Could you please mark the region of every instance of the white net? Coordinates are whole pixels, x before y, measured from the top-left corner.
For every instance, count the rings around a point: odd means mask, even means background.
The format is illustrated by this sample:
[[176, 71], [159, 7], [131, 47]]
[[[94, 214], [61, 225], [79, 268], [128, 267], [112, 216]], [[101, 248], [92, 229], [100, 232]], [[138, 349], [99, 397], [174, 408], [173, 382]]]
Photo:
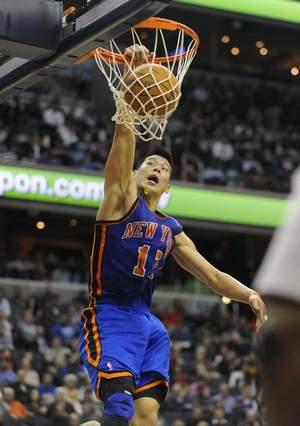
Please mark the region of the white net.
[[[112, 119], [119, 124], [123, 124], [132, 130], [143, 141], [161, 140], [170, 116], [177, 108], [181, 94], [181, 87], [183, 79], [197, 51], [197, 40], [190, 36], [182, 29], [177, 29], [177, 38], [176, 47], [169, 51], [167, 46], [165, 34], [172, 31], [155, 28], [154, 46], [151, 50], [154, 54], [147, 59], [145, 64], [135, 67], [133, 61], [125, 58], [116, 41], [112, 39], [109, 43], [109, 48], [113, 55], [107, 55], [105, 50], [100, 48], [95, 51], [95, 59], [97, 64], [107, 81], [116, 103], [116, 112]], [[137, 29], [131, 28], [132, 45], [144, 46]], [[126, 64], [120, 63], [120, 56]], [[174, 39], [174, 30], [172, 34]]]

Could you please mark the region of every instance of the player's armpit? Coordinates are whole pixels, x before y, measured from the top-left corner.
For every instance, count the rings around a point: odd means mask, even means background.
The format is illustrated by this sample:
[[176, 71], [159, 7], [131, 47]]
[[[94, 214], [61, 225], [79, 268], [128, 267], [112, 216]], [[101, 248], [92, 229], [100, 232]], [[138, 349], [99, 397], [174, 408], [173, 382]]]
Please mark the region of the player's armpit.
[[137, 198], [137, 192], [136, 181], [133, 175], [128, 184], [129, 187], [121, 189], [118, 184], [110, 185], [109, 188], [106, 188], [104, 198], [100, 207], [97, 213], [96, 220], [101, 221], [110, 221], [119, 220], [125, 216], [129, 212]]

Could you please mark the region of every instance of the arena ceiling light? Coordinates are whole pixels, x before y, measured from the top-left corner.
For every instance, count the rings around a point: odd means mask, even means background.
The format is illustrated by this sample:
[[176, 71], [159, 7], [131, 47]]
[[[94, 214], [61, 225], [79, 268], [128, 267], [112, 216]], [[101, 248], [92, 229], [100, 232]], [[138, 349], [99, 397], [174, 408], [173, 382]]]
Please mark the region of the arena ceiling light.
[[244, 0], [177, 0], [178, 3], [182, 3], [229, 12], [269, 19], [297, 24], [300, 24], [300, 3], [293, 0], [250, 0], [252, 1]]

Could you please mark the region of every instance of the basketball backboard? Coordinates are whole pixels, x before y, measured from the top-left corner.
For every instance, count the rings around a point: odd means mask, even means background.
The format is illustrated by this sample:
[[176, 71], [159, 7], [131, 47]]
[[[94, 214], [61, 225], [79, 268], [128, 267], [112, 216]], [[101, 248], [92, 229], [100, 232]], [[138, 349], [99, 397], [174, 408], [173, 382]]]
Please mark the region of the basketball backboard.
[[74, 13], [74, 19], [69, 19], [64, 23], [63, 34], [58, 47], [55, 53], [46, 59], [32, 60], [0, 54], [0, 102], [8, 97], [18, 94], [41, 81], [57, 71], [71, 65], [80, 57], [91, 50], [104, 44], [112, 38], [118, 37], [126, 32], [134, 25], [150, 16], [154, 16], [170, 4], [173, 0], [86, 0], [86, 12], [81, 10], [79, 14]]

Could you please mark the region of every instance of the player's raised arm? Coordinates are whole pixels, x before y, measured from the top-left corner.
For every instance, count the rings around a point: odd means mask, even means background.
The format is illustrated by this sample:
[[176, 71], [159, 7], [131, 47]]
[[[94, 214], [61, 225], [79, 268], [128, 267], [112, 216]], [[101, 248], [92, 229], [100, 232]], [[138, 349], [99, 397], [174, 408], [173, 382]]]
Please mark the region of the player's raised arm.
[[[102, 205], [97, 214], [97, 220], [115, 220], [121, 218], [130, 208], [137, 196], [137, 191], [133, 173], [133, 168], [136, 144], [136, 138], [132, 129], [122, 124], [116, 124], [112, 146], [106, 162], [105, 169], [104, 198]], [[144, 63], [149, 55], [149, 51], [144, 47], [137, 44], [126, 49], [124, 54], [130, 61], [131, 65], [138, 66]], [[127, 71], [125, 68], [124, 73], [126, 78]], [[126, 111], [122, 111], [121, 113], [126, 113]], [[118, 114], [121, 112], [117, 111]]]
[[197, 250], [191, 239], [183, 232], [175, 237], [175, 245], [172, 254], [178, 264], [208, 286], [212, 290], [219, 295], [227, 297], [233, 300], [249, 304], [251, 308], [257, 317], [257, 330], [260, 329], [267, 317], [264, 303], [258, 293], [247, 287], [231, 276], [217, 269], [204, 258]]

